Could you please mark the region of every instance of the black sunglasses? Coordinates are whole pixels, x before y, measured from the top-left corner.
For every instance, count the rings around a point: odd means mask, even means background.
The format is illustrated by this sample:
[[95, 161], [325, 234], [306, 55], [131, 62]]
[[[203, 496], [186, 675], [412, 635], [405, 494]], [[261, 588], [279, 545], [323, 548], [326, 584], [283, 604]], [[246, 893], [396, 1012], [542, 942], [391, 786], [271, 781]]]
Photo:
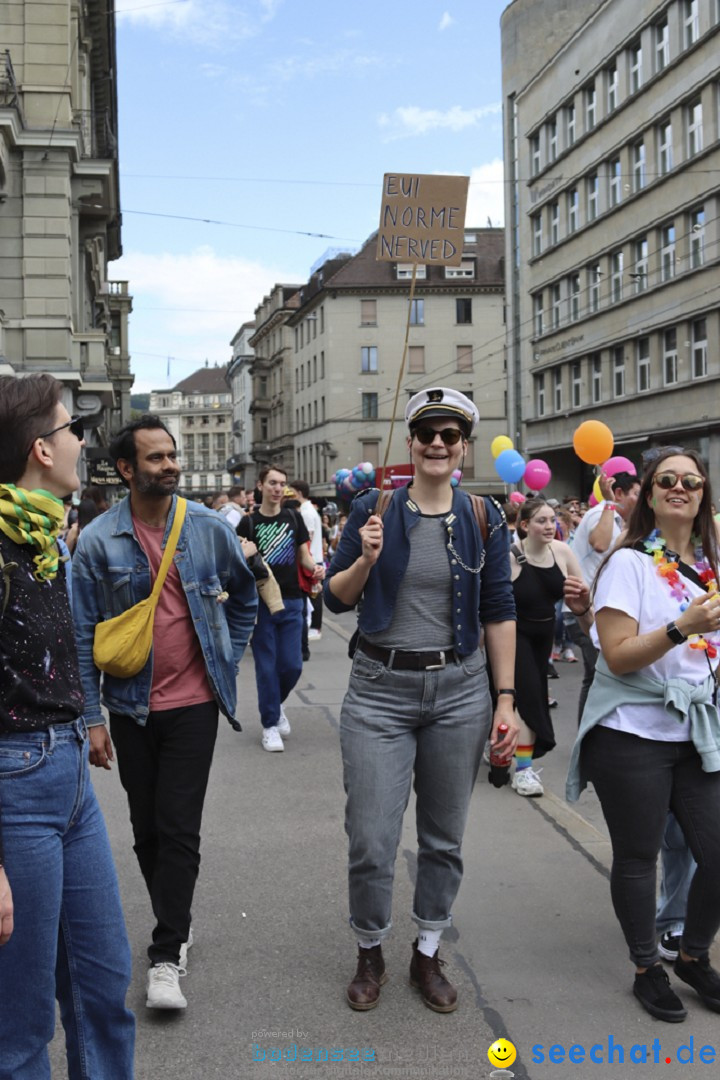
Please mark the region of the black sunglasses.
[[703, 477], [697, 474], [689, 473], [681, 476], [675, 472], [669, 471], [655, 473], [652, 481], [664, 490], [669, 490], [676, 486], [679, 479], [685, 491], [696, 491], [703, 487], [705, 482]]
[[455, 428], [446, 428], [439, 431], [429, 427], [416, 427], [413, 433], [421, 444], [425, 445], [429, 445], [434, 441], [435, 437], [439, 434], [444, 444], [448, 446], [456, 445], [463, 437], [463, 433], [459, 430]]
[[55, 428], [48, 432], [36, 436], [33, 443], [39, 438], [47, 438], [68, 427], [72, 433], [81, 442], [84, 438], [84, 421], [81, 416], [71, 417], [71, 420]]

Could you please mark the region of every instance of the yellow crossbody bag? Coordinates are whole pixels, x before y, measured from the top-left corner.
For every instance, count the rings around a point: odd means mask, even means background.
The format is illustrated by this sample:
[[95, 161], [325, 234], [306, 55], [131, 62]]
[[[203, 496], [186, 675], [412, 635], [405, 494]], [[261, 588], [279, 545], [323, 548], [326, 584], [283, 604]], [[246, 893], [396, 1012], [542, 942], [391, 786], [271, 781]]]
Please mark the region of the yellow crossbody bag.
[[178, 497], [174, 519], [157, 577], [150, 595], [118, 616], [98, 624], [95, 629], [93, 648], [93, 661], [99, 669], [117, 678], [129, 678], [139, 673], [147, 662], [152, 647], [154, 616], [160, 594], [174, 555], [186, 512], [186, 499]]

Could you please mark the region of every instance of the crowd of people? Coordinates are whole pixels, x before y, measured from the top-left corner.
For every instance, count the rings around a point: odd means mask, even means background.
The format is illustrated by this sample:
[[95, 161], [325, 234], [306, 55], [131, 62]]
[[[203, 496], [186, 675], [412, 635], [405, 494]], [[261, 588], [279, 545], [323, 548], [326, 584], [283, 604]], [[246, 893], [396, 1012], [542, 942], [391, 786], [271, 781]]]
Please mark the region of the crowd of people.
[[[155, 923], [149, 936], [146, 1005], [153, 1010], [187, 1007], [181, 984], [193, 939], [191, 910], [200, 864], [202, 814], [221, 715], [238, 731], [236, 673], [248, 643], [253, 655], [263, 750], [282, 753], [292, 728], [284, 707], [322, 630], [322, 611], [359, 611], [349, 681], [340, 716], [350, 921], [357, 945], [357, 967], [346, 989], [347, 1004], [359, 1012], [376, 1008], [387, 977], [383, 947], [390, 934], [394, 869], [403, 818], [414, 785], [418, 846], [409, 977], [428, 1009], [454, 1012], [459, 1000], [438, 952], [463, 875], [462, 844], [472, 793], [484, 754], [507, 763], [513, 791], [527, 798], [544, 794], [537, 760], [555, 747], [548, 682], [555, 662], [583, 660], [583, 678], [567, 793], [572, 801], [590, 781], [602, 806], [613, 848], [612, 899], [636, 971], [632, 991], [651, 1016], [674, 1023], [687, 1015], [661, 961], [668, 960], [711, 1010], [720, 1011], [720, 978], [707, 957], [720, 920], [720, 742], [716, 673], [720, 643], [719, 543], [708, 470], [696, 452], [675, 446], [648, 451], [639, 474], [600, 475], [601, 502], [588, 509], [576, 498], [529, 497], [519, 505], [469, 494], [454, 482], [479, 418], [475, 403], [451, 387], [426, 389], [410, 398], [405, 415], [413, 481], [399, 490], [363, 492], [344, 515], [333, 502], [314, 506], [308, 484], [273, 463], [262, 468], [253, 492], [238, 486], [198, 501], [183, 498], [175, 439], [156, 415], [126, 424], [107, 447], [125, 495], [112, 501], [91, 485], [73, 507], [84, 435], [82, 420], [68, 414], [53, 376], [0, 377], [0, 571], [0, 1076], [20, 1080], [47, 1078], [56, 999], [65, 1025], [69, 1077], [133, 1077], [135, 1025], [125, 1000], [131, 976], [130, 954], [110, 847], [88, 769], [116, 763]], [[115, 636], [127, 643], [110, 658], [99, 644]], [[662, 889], [656, 901], [656, 865], [662, 855]]]

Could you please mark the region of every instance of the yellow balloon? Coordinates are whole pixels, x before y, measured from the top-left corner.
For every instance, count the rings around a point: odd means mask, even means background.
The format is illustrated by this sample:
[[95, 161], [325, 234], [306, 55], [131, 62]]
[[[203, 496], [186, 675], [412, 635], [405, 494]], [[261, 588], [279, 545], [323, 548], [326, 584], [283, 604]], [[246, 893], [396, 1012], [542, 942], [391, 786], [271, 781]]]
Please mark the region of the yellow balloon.
[[501, 435], [494, 438], [491, 444], [491, 451], [493, 458], [497, 458], [504, 450], [510, 449], [514, 449], [513, 442], [508, 436]]
[[593, 487], [593, 493], [598, 502], [602, 502], [605, 498], [601, 489], [600, 484], [600, 477], [598, 476], [595, 481]]

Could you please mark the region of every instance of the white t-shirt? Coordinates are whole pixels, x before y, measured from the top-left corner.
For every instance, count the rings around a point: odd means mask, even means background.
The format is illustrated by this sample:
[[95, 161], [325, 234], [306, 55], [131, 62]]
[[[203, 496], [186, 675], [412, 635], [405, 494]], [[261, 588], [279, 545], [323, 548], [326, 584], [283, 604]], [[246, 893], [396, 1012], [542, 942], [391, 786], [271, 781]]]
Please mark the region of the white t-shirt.
[[[573, 542], [573, 550], [580, 563], [583, 578], [588, 585], [592, 586], [598, 567], [608, 552], [597, 552], [593, 549], [589, 539], [591, 533], [599, 523], [606, 502], [604, 501], [585, 513], [575, 532]], [[611, 540], [608, 550], [609, 551], [617, 540], [623, 528], [624, 524], [622, 517], [616, 512], [614, 516], [613, 529]]]
[[306, 500], [300, 505], [299, 510], [305, 523], [307, 529], [310, 536], [310, 550], [313, 561], [317, 564], [323, 564], [322, 531], [322, 521], [318, 512], [310, 501]]
[[[607, 607], [621, 611], [637, 621], [639, 634], [648, 633], [676, 619], [681, 614], [679, 603], [671, 594], [670, 586], [659, 576], [653, 559], [644, 553], [630, 549], [621, 549], [614, 554], [598, 579], [594, 604], [596, 613]], [[661, 705], [620, 706], [602, 721], [602, 725], [650, 739], [669, 741], [686, 741], [690, 739], [689, 720], [679, 724]], [[673, 677], [680, 677], [693, 684], [704, 682], [709, 673], [705, 650], [691, 648], [686, 642], [676, 646], [655, 662], [638, 670], [640, 674], [664, 682]], [[681, 574], [684, 591], [690, 599], [704, 594], [705, 590]], [[714, 668], [718, 662], [717, 657], [712, 663]]]

